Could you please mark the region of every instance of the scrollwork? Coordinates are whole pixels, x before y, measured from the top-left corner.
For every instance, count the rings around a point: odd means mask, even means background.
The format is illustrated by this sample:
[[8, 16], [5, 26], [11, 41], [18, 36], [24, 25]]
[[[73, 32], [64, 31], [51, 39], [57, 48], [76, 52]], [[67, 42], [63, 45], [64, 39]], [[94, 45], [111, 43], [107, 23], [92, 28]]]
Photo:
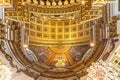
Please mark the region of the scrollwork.
[[5, 39], [6, 32], [5, 29], [6, 31], [6, 26], [4, 24], [0, 24], [0, 39]]
[[118, 16], [114, 16], [113, 18], [112, 16], [112, 20], [110, 24], [109, 22], [110, 34], [111, 39], [112, 38], [117, 36], [117, 20], [119, 20], [119, 17]]
[[13, 60], [11, 56], [5, 52], [5, 47], [4, 49], [5, 44], [3, 40], [1, 40], [0, 43], [0, 50], [8, 61], [9, 61], [9, 63], [13, 68], [17, 68], [17, 67], [13, 62]]
[[120, 39], [111, 39], [110, 46], [109, 52], [108, 50], [103, 57], [103, 60], [105, 60], [109, 57], [110, 53], [115, 47], [115, 42], [116, 42]]

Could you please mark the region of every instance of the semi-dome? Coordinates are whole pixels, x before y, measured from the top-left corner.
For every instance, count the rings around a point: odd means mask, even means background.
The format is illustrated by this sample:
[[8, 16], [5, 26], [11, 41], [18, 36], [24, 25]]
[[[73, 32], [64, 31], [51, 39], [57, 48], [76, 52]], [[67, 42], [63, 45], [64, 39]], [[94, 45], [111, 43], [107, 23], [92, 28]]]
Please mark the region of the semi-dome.
[[[68, 79], [69, 80], [70, 78], [75, 80], [81, 78], [82, 76], [89, 75], [89, 70], [91, 70], [91, 66], [96, 62], [102, 59], [102, 61], [106, 60], [110, 54], [109, 53], [113, 50], [115, 46], [114, 42], [118, 41], [113, 39], [113, 38], [117, 36], [117, 27], [116, 23], [119, 18], [119, 16], [111, 16], [110, 10], [110, 6], [109, 5], [113, 3], [113, 1], [105, 0], [106, 1], [100, 0], [99, 1], [93, 0], [17, 0], [16, 2], [12, 1], [7, 1], [3, 2], [4, 4], [1, 3], [3, 7], [2, 7], [4, 16], [2, 18], [1, 16], [0, 27], [0, 49], [3, 54], [13, 68], [16, 68], [18, 73], [22, 72], [36, 80], [40, 80], [41, 77], [46, 80], [47, 79], [60, 79], [64, 80]], [[107, 74], [104, 71], [100, 73], [103, 74], [101, 73]], [[104, 70], [105, 69], [101, 69], [98, 71], [103, 70]], [[100, 77], [100, 79], [104, 79], [102, 78]], [[105, 14], [110, 14], [108, 15]]]

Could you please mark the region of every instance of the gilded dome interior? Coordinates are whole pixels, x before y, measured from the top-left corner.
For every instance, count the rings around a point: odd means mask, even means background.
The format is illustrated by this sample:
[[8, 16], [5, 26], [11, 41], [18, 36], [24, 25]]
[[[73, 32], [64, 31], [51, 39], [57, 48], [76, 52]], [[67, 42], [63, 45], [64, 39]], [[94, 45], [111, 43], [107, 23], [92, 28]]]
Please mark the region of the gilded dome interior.
[[116, 0], [0, 0], [0, 61], [0, 70], [1, 74], [2, 72], [1, 68], [9, 77], [5, 77], [0, 74], [0, 80], [18, 80], [20, 79], [15, 79], [17, 75], [23, 74], [23, 80], [28, 79], [24, 78], [26, 76], [32, 79], [27, 80], [120, 80], [119, 69], [120, 65], [119, 46], [120, 45], [119, 40], [119, 20], [120, 18], [119, 13], [116, 8], [114, 12], [114, 8], [115, 6], [119, 7]]

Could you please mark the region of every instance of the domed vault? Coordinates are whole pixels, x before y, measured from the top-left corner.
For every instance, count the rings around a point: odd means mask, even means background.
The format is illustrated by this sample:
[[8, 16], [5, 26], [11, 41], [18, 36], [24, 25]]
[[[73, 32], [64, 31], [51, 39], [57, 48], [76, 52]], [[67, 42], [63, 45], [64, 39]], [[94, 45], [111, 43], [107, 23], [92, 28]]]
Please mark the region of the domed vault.
[[[4, 8], [4, 12], [5, 18], [1, 20], [0, 28], [0, 32], [1, 44], [0, 49], [10, 63], [12, 67], [16, 68], [18, 71], [16, 72], [23, 72], [29, 76], [33, 77], [36, 80], [40, 78], [40, 77], [60, 79], [64, 79], [72, 77], [77, 78], [79, 78], [87, 74], [86, 68], [87, 70], [91, 64], [91, 63], [95, 62], [100, 59], [105, 59], [107, 58], [106, 53], [102, 54], [109, 43], [112, 47], [111, 52], [114, 46], [113, 41], [113, 39], [111, 42], [111, 38], [115, 37], [117, 35], [116, 32], [116, 25], [114, 28], [110, 26], [116, 23], [117, 19], [117, 17], [113, 17], [114, 21], [110, 21], [110, 15], [106, 16], [105, 13], [109, 14], [110, 12], [105, 10], [109, 9], [108, 5], [112, 2], [108, 0], [102, 1], [104, 0], [99, 0], [98, 2], [95, 0], [36, 0], [38, 1], [32, 0], [18, 0], [17, 2], [13, 3], [9, 1], [6, 2], [6, 6], [9, 2], [9, 6], [13, 6], [11, 7], [6, 7]], [[7, 52], [10, 51], [10, 53]]]

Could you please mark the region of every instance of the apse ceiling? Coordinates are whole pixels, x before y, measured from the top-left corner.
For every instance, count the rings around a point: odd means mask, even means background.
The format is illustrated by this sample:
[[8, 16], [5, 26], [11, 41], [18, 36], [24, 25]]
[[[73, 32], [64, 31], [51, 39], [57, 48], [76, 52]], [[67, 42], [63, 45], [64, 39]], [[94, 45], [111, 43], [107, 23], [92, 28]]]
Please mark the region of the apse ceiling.
[[[7, 7], [2, 7], [4, 8], [4, 12], [3, 13], [5, 16], [1, 19], [0, 30], [0, 48], [1, 52], [5, 55], [6, 59], [10, 62], [11, 66], [17, 69], [17, 72], [23, 72], [27, 75], [32, 77], [36, 80], [42, 77], [50, 78], [61, 79], [72, 77], [79, 78], [87, 74], [89, 72], [85, 71], [91, 66], [91, 63], [95, 62], [101, 58], [106, 60], [108, 54], [107, 53], [103, 53], [109, 43], [111, 46], [110, 52], [113, 50], [114, 46], [114, 41], [109, 38], [111, 38], [115, 37], [117, 35], [116, 31], [116, 27], [115, 23], [116, 23], [118, 19], [117, 17], [113, 17], [112, 21], [110, 15], [105, 16], [107, 15], [105, 14], [110, 14], [109, 10], [109, 6], [114, 1], [104, 0], [98, 0], [100, 1], [92, 0], [36, 0], [25, 0], [23, 1], [19, 0], [14, 2], [10, 1], [5, 1], [1, 3], [2, 6], [6, 6], [6, 2], [10, 4], [9, 8]], [[109, 24], [109, 27], [105, 26]], [[106, 30], [111, 30], [109, 31]]]

